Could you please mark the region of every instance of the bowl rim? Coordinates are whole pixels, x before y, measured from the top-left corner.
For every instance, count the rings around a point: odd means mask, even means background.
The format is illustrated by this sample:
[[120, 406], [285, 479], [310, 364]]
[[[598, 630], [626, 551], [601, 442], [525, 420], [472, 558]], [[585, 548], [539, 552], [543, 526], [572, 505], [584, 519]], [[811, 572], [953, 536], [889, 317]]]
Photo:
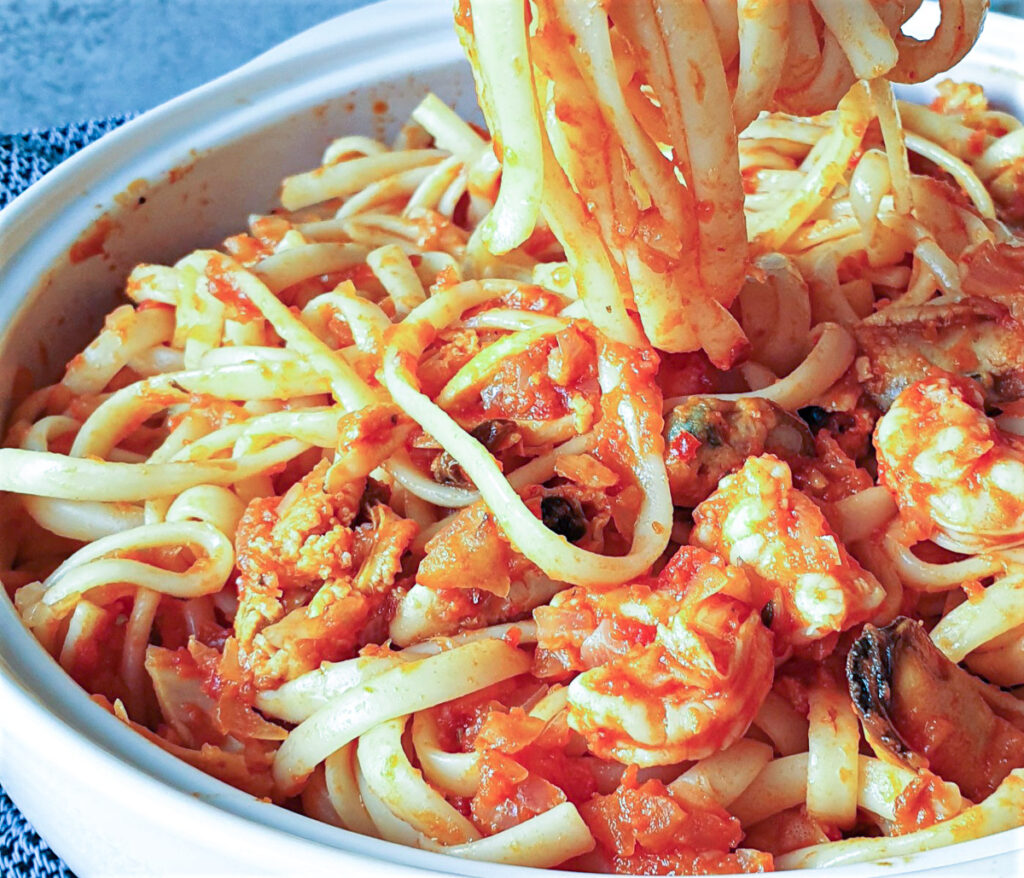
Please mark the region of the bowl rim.
[[[422, 57], [427, 44], [435, 62], [462, 57], [452, 32], [447, 1], [384, 0], [339, 16], [290, 39], [239, 68], [136, 117], [58, 166], [0, 211], [0, 274], [21, 265], [21, 276], [45, 274], [52, 260], [41, 271], [22, 264], [29, 259], [39, 228], [57, 221], [65, 229], [68, 249], [77, 235], [114, 203], [112, 198], [130, 182], [117, 167], [124, 162], [133, 168], [129, 176], [137, 178], [139, 164], [166, 172], [167, 140], [180, 144], [180, 130], [200, 130], [206, 142], [237, 137], [259, 122], [264, 101], [291, 102], [308, 110], [310, 71], [327, 71], [319, 78], [328, 82], [335, 55], [344, 50], [347, 65], [371, 58], [373, 67], [394, 64], [409, 71], [410, 55]], [[224, 821], [238, 832], [270, 833], [283, 844], [300, 848], [310, 845], [398, 868], [411, 875], [427, 871], [520, 878], [579, 874], [465, 860], [352, 833], [260, 801], [184, 763], [143, 738], [91, 700], [22, 624], [6, 595], [0, 601], [0, 704], [36, 728], [45, 728], [84, 760], [99, 759], [106, 770], [123, 779], [125, 791], [138, 784], [149, 794], [200, 819]], [[893, 860], [889, 865], [868, 864], [834, 867], [821, 873], [830, 876], [912, 873], [941, 866], [965, 864], [1024, 849], [1024, 827], [997, 834]], [[0, 295], [0, 347], [7, 343], [12, 322], [32, 298], [31, 285], [25, 295]], [[998, 31], [1000, 45], [1019, 46], [1024, 35], [1024, 21], [990, 12], [988, 28]]]

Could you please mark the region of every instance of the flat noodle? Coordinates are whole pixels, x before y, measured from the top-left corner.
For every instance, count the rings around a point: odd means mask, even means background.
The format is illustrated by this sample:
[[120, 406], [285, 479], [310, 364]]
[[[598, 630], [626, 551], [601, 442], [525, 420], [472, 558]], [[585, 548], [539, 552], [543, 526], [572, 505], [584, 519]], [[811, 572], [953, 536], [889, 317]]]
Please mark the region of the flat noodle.
[[942, 83], [930, 109], [895, 100], [891, 81], [916, 82], [958, 61], [978, 35], [983, 0], [943, 0], [936, 34], [917, 42], [901, 32], [917, 3], [729, 0], [459, 0], [455, 24], [471, 64], [489, 135], [428, 94], [392, 144], [353, 134], [330, 143], [319, 166], [283, 181], [280, 209], [251, 217], [247, 231], [165, 266], [139, 265], [128, 278], [126, 298], [56, 384], [35, 390], [15, 407], [0, 456], [0, 576], [26, 625], [68, 673], [150, 741], [243, 790], [336, 827], [447, 855], [506, 864], [634, 874], [744, 872], [896, 857], [1021, 825], [1024, 733], [1024, 685], [1024, 454], [1020, 449], [1024, 359], [1019, 302], [1024, 128], [969, 84]]
[[480, 835], [472, 823], [445, 800], [444, 796], [424, 781], [420, 771], [411, 765], [403, 750], [401, 739], [409, 717], [399, 717], [380, 724], [360, 736], [357, 754], [359, 766], [367, 785], [382, 802], [398, 817], [422, 833], [450, 845], [461, 844], [479, 839]]
[[1024, 778], [1020, 769], [1010, 774], [990, 797], [956, 817], [926, 829], [894, 838], [853, 839], [824, 846], [816, 846], [797, 851], [779, 858], [776, 862], [781, 869], [834, 866], [892, 858], [944, 846], [968, 838], [979, 838], [1001, 832], [1019, 825], [1019, 815], [1024, 804]]
[[720, 804], [727, 807], [749, 786], [772, 757], [772, 750], [770, 746], [754, 740], [742, 739], [729, 747], [700, 761], [681, 775], [669, 785], [669, 789], [682, 785], [692, 785], [699, 788]]
[[[275, 776], [280, 789], [298, 791], [311, 770], [331, 753], [381, 722], [456, 698], [523, 672], [527, 665], [527, 656], [499, 641], [482, 641], [469, 644], [411, 664], [386, 671], [375, 679], [372, 687], [361, 686], [347, 690], [304, 721], [290, 734], [275, 760]], [[462, 674], [461, 679], [450, 676], [452, 672]]]
[[435, 788], [446, 794], [473, 797], [480, 784], [478, 753], [451, 753], [442, 749], [435, 717], [429, 711], [420, 711], [413, 717], [412, 740], [420, 767], [424, 775]]
[[481, 840], [457, 846], [440, 846], [429, 842], [424, 845], [435, 851], [463, 858], [539, 868], [553, 867], [567, 860], [593, 850], [594, 840], [578, 811], [571, 803], [565, 802], [514, 827]]
[[[808, 767], [811, 759], [808, 752], [775, 759], [768, 764], [733, 804], [730, 811], [746, 826], [750, 826], [784, 810], [805, 803], [808, 792]], [[912, 772], [860, 754], [857, 758], [857, 792], [856, 803], [858, 807], [889, 820], [895, 817], [894, 808], [903, 792], [915, 779], [916, 775]]]
[[949, 611], [931, 633], [932, 639], [942, 652], [954, 662], [958, 662], [975, 649], [1002, 634], [1024, 624], [1024, 601], [1020, 598], [1024, 589], [1024, 574], [1016, 573], [999, 578], [981, 594], [977, 600], [964, 603]]
[[[336, 818], [346, 829], [373, 837], [377, 835], [377, 829], [367, 810], [360, 794], [355, 763], [356, 741], [336, 750], [326, 759], [323, 766], [324, 786]], [[318, 776], [314, 772], [313, 780]]]
[[851, 828], [856, 821], [857, 799], [857, 761], [860, 736], [857, 719], [845, 695], [823, 687], [815, 687], [809, 694], [809, 731], [807, 797], [807, 810], [809, 817], [834, 823], [843, 828]]

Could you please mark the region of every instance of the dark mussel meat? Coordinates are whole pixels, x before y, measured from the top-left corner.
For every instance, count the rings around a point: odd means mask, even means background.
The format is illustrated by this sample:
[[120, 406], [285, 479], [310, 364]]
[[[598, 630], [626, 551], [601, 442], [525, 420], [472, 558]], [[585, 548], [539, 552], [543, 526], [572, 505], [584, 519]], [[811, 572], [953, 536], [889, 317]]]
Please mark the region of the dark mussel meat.
[[949, 660], [933, 644], [921, 623], [901, 616], [883, 629], [868, 624], [850, 649], [847, 662], [847, 674], [851, 697], [868, 741], [878, 757], [918, 772], [926, 767], [945, 780], [955, 782], [964, 794], [977, 802], [990, 794], [1013, 768], [1024, 766], [1024, 726], [1019, 715], [1010, 715], [993, 707], [993, 699], [985, 697], [985, 684]]
[[677, 506], [693, 508], [715, 490], [721, 478], [739, 469], [748, 458], [770, 453], [787, 460], [798, 454], [814, 455], [814, 440], [805, 422], [770, 401], [758, 398], [724, 400], [711, 396], [693, 396], [674, 408], [666, 418], [667, 464], [673, 501]]
[[[506, 419], [490, 419], [482, 422], [470, 431], [470, 435], [483, 444], [485, 448], [494, 455], [513, 447], [522, 440], [522, 434], [518, 426], [514, 421]], [[475, 486], [456, 459], [446, 451], [442, 451], [431, 464], [431, 471], [435, 481], [441, 484], [473, 490]]]

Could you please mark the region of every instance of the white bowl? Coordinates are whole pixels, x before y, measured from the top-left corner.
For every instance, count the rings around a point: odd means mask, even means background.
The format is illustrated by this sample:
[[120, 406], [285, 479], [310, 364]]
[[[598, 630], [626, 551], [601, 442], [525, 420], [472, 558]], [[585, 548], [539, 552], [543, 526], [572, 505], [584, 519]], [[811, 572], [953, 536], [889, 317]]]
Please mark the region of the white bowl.
[[[244, 228], [247, 214], [273, 206], [281, 177], [315, 165], [325, 145], [338, 133], [392, 133], [429, 88], [467, 114], [476, 114], [471, 79], [453, 33], [449, 0], [388, 0], [318, 26], [229, 75], [145, 114], [63, 164], [0, 213], [0, 396], [6, 403], [18, 369], [29, 368], [36, 381], [54, 380], [65, 361], [96, 332], [136, 261], [164, 262]], [[345, 832], [257, 800], [191, 768], [141, 738], [89, 700], [23, 627], [8, 600], [0, 598], [0, 782], [56, 851], [83, 878], [100, 875], [421, 875], [427, 872], [539, 878], [553, 873], [458, 860]], [[994, 875], [1024, 874], [1024, 828], [883, 865], [856, 866], [828, 871], [830, 876], [908, 873]], [[1024, 113], [1024, 81], [1013, 69], [1024, 39], [1024, 22], [993, 15], [979, 46], [955, 74], [983, 82], [1001, 103]]]

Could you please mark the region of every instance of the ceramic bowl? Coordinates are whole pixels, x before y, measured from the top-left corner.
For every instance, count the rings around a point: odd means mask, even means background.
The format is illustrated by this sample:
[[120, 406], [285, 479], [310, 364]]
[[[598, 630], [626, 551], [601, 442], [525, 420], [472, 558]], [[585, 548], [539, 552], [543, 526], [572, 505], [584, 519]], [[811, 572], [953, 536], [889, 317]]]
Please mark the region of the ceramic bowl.
[[[17, 381], [54, 381], [65, 362], [95, 334], [136, 262], [168, 262], [244, 228], [247, 215], [273, 206], [283, 176], [315, 165], [330, 139], [345, 132], [391, 136], [425, 92], [433, 90], [464, 114], [476, 115], [471, 77], [453, 33], [449, 0], [390, 0], [326, 22], [220, 79], [145, 114], [65, 162], [0, 213], [0, 400], [7, 401]], [[539, 878], [553, 873], [460, 860], [348, 833], [252, 798], [180, 762], [123, 726], [86, 696], [26, 631], [6, 598], [0, 597], [0, 779], [14, 801], [79, 876], [154, 876], [419, 875], [434, 872], [507, 878]], [[830, 870], [829, 875], [957, 874], [990, 875], [1024, 874], [1023, 829], [894, 862]], [[996, 100], [1024, 112], [1018, 48], [1024, 44], [1024, 23], [992, 15], [982, 41], [956, 75], [983, 82]]]

